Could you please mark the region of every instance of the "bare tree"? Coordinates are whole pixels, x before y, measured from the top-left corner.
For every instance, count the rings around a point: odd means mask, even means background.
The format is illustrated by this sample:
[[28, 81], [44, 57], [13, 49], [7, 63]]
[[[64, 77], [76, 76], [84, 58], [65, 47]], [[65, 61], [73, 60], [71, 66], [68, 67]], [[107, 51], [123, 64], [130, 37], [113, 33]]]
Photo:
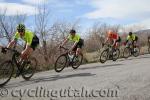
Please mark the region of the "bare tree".
[[9, 41], [8, 42], [10, 41], [13, 34], [16, 30], [16, 25], [19, 23], [24, 23], [25, 21], [26, 15], [21, 15], [17, 14], [16, 16], [8, 16], [6, 15], [7, 11], [7, 9], [2, 9], [4, 10], [0, 9], [1, 14], [0, 15], [0, 29], [2, 38], [3, 37], [7, 37], [5, 38]]
[[38, 6], [38, 13], [39, 11], [38, 15], [35, 15], [35, 20], [36, 30], [35, 28], [37, 34], [38, 33], [40, 36], [40, 38], [42, 42], [42, 47], [43, 49], [42, 50], [44, 51], [39, 50], [42, 55], [43, 53], [45, 61], [48, 62], [49, 62], [49, 60], [47, 50], [47, 38], [46, 40], [48, 33], [48, 24], [49, 16], [49, 12], [46, 8], [46, 5], [45, 4], [41, 6]]

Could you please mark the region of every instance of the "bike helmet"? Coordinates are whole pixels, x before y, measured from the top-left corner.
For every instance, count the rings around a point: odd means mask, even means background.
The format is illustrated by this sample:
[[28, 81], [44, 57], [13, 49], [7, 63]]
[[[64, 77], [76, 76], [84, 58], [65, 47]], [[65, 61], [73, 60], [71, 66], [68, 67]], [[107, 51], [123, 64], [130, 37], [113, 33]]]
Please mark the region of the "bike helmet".
[[130, 37], [132, 34], [132, 32], [129, 32]]
[[17, 30], [20, 31], [25, 31], [25, 25], [24, 24], [20, 24], [17, 26]]
[[69, 31], [71, 32], [69, 33], [75, 33], [77, 32], [73, 29]]

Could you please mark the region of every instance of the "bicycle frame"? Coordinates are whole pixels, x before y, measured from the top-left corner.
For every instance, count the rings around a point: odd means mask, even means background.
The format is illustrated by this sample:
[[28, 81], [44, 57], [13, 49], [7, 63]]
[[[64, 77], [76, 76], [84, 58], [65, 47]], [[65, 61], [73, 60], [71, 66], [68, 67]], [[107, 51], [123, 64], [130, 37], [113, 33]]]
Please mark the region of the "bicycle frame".
[[[67, 51], [67, 52], [63, 54], [66, 54], [67, 59], [69, 63], [72, 62], [69, 56], [70, 54], [74, 56], [75, 54], [75, 52], [74, 51], [70, 51], [69, 53], [69, 49], [64, 47], [60, 47], [60, 49], [63, 49]], [[68, 63], [67, 67], [69, 65]]]
[[[12, 52], [13, 52], [12, 59], [11, 59], [13, 66], [15, 64], [17, 68], [19, 71], [18, 75], [20, 75], [22, 73], [24, 66], [25, 65], [21, 65], [20, 67], [20, 65], [16, 60], [15, 56], [17, 55], [21, 55], [20, 54], [17, 50], [8, 48], [4, 48], [6, 49]], [[22, 63], [24, 63], [24, 61], [19, 62]]]
[[107, 46], [105, 50], [108, 52], [108, 57], [113, 54], [113, 47], [109, 45], [105, 45]]

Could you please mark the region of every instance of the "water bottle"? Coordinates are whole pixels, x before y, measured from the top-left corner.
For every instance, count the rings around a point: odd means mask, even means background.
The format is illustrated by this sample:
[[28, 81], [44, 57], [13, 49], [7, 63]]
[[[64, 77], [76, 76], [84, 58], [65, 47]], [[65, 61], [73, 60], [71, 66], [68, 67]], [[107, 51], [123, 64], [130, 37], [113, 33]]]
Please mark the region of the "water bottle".
[[72, 54], [68, 54], [70, 62], [71, 60], [72, 62], [73, 56]]

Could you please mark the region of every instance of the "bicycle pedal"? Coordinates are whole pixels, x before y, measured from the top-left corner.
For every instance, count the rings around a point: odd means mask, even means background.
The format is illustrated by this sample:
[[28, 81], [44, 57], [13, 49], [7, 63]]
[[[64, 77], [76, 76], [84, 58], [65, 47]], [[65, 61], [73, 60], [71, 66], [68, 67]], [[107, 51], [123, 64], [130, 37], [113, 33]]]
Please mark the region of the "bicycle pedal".
[[26, 64], [30, 64], [31, 62], [32, 61], [27, 61]]
[[69, 62], [69, 66], [71, 66], [73, 63], [74, 62]]
[[111, 54], [109, 57], [109, 59], [110, 61], [113, 57]]

